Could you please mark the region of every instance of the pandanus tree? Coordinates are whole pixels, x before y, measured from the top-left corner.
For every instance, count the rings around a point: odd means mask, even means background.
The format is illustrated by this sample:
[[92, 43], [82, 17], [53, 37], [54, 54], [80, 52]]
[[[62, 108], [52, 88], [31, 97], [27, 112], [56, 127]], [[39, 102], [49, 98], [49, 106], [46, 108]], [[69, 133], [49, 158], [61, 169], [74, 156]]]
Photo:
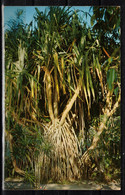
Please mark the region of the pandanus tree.
[[[51, 179], [55, 181], [77, 179], [81, 177], [83, 173], [83, 167], [89, 160], [89, 151], [95, 149], [101, 134], [105, 128], [106, 123], [109, 117], [114, 114], [119, 104], [120, 99], [119, 62], [119, 58], [108, 58], [106, 62], [104, 55], [100, 53], [101, 47], [98, 37], [91, 28], [87, 28], [79, 19], [77, 12], [69, 10], [71, 8], [50, 7], [48, 12], [43, 13], [36, 9], [35, 26], [31, 23], [30, 25], [26, 26], [20, 24], [22, 31], [18, 31], [17, 36], [13, 36], [14, 29], [13, 28], [5, 34], [6, 74], [6, 118], [8, 121], [8, 126], [6, 126], [6, 132], [9, 141], [13, 164], [15, 171], [22, 175], [26, 174], [25, 170], [22, 170], [24, 165], [30, 165], [34, 171], [36, 180], [38, 182]], [[96, 134], [93, 138], [92, 145], [83, 153], [82, 147], [85, 145], [85, 129], [87, 120], [91, 120], [91, 109], [94, 103], [98, 103], [99, 98], [103, 101], [104, 105], [101, 111], [104, 115], [100, 123]], [[14, 156], [14, 146], [12, 142], [16, 130], [20, 126], [25, 129], [23, 140], [28, 133], [28, 143], [26, 148], [27, 155], [25, 161], [17, 160]], [[35, 139], [40, 142], [39, 146], [35, 143]], [[8, 37], [13, 37], [14, 41], [12, 46], [12, 40]], [[9, 50], [11, 43], [11, 50]]]
[[[49, 14], [52, 18], [53, 23], [47, 22], [47, 18], [44, 27], [40, 32], [39, 21], [38, 19], [38, 30], [37, 28], [38, 36], [41, 32], [40, 41], [38, 37], [39, 50], [39, 51], [34, 54], [41, 68], [41, 74], [43, 71], [44, 77], [44, 93], [46, 97], [47, 110], [51, 121], [47, 124], [45, 124], [44, 131], [44, 139], [49, 140], [54, 147], [52, 151], [51, 157], [47, 157], [45, 153], [40, 155], [39, 164], [41, 163], [42, 170], [41, 176], [44, 178], [49, 177], [58, 180], [62, 179], [79, 178], [80, 176], [80, 172], [78, 162], [81, 154], [82, 156], [79, 140], [77, 135], [81, 136], [84, 143], [84, 130], [85, 126], [84, 117], [84, 110], [81, 106], [85, 100], [87, 102], [88, 112], [89, 113], [91, 105], [91, 100], [95, 98], [95, 96], [92, 78], [90, 70], [90, 67], [93, 62], [93, 56], [90, 54], [93, 52], [89, 44], [96, 49], [98, 49], [98, 42], [90, 39], [92, 39], [90, 30], [84, 29], [76, 17], [75, 12], [70, 19], [69, 24], [67, 21], [61, 22], [59, 30], [58, 27], [61, 19], [63, 19], [63, 12], [59, 14], [59, 8], [51, 8]], [[68, 41], [66, 35], [71, 32], [72, 42]], [[61, 104], [60, 98], [65, 97], [65, 104]], [[74, 118], [78, 116], [78, 120]], [[48, 172], [44, 171], [48, 168]], [[74, 126], [78, 127], [75, 130]], [[78, 28], [82, 30], [78, 31]], [[66, 40], [68, 43], [65, 43]], [[73, 124], [75, 120], [75, 124]], [[75, 22], [76, 26], [74, 24]]]

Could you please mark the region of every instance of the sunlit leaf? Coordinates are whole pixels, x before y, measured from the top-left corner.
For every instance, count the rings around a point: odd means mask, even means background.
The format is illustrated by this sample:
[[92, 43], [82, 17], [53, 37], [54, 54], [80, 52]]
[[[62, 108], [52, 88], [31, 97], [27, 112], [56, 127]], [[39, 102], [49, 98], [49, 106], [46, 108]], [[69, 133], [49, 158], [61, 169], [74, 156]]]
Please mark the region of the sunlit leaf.
[[114, 68], [110, 69], [109, 69], [107, 73], [107, 82], [109, 90], [112, 90], [114, 81], [115, 81], [116, 77], [116, 72]]

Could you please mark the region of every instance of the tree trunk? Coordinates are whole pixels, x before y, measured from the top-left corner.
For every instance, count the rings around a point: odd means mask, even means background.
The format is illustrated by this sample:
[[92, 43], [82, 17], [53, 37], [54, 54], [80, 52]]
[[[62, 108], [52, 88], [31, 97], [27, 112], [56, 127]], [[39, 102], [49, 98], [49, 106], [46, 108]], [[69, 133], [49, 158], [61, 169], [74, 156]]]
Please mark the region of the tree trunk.
[[[56, 122], [50, 124], [50, 126], [45, 125], [44, 128], [44, 139], [48, 141], [52, 146], [51, 150], [51, 154], [48, 156], [44, 153], [42, 152], [39, 158], [41, 163], [39, 163], [39, 170], [41, 170], [41, 180], [42, 182], [45, 178], [47, 179], [51, 179], [55, 181], [59, 181], [63, 179], [71, 180], [80, 178], [80, 173], [78, 165], [79, 155], [81, 153], [81, 149], [79, 143], [79, 142], [74, 129], [72, 125], [67, 122], [66, 118], [73, 105], [77, 98], [81, 87], [80, 82], [77, 88], [74, 92], [75, 92], [73, 96], [68, 102], [66, 107], [62, 114], [60, 121], [57, 117], [55, 121]], [[47, 171], [47, 166], [49, 169], [49, 171]]]
[[83, 144], [84, 146], [84, 141], [85, 137], [84, 133], [86, 132], [84, 132], [85, 126], [84, 114], [83, 105], [83, 104], [80, 100], [78, 101], [79, 105], [79, 138], [82, 146]]
[[58, 92], [59, 88], [58, 90], [59, 85], [58, 87], [57, 73], [56, 66], [54, 70], [54, 74], [55, 80], [54, 78], [55, 81], [54, 86], [55, 84], [54, 89], [54, 117], [57, 118], [58, 116], [58, 104], [59, 96]]
[[52, 106], [52, 95], [51, 82], [51, 78], [49, 70], [45, 67], [42, 67], [45, 72], [45, 76], [44, 81], [46, 84], [46, 91], [48, 103], [48, 111], [52, 122], [54, 122], [54, 118], [55, 120]]

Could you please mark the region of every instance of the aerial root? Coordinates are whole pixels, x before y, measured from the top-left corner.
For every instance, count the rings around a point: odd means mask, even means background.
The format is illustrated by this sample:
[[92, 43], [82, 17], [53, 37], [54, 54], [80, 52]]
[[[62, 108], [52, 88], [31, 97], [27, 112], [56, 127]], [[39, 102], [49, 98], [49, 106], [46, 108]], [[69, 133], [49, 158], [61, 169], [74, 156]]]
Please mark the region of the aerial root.
[[50, 144], [51, 142], [52, 147], [50, 156], [48, 156], [45, 152], [41, 152], [39, 158], [40, 164], [39, 162], [40, 169], [41, 179], [42, 181], [45, 177], [48, 181], [49, 179], [56, 180], [62, 180], [66, 179], [69, 180], [73, 178], [80, 178], [80, 173], [78, 165], [79, 153], [80, 149], [79, 142], [76, 136], [75, 137], [75, 132], [73, 128], [66, 122], [65, 122], [60, 126], [58, 120], [56, 124], [52, 124], [47, 128], [45, 128], [44, 135], [44, 139], [49, 141]]

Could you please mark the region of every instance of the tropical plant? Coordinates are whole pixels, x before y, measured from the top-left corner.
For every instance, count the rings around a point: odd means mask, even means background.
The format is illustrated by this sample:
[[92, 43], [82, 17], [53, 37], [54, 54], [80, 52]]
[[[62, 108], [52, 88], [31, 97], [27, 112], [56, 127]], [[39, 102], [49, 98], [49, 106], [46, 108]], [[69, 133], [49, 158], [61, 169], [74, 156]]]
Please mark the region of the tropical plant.
[[[108, 122], [115, 113], [120, 101], [120, 68], [119, 43], [117, 43], [117, 51], [112, 51], [112, 54], [105, 56], [109, 44], [108, 41], [105, 50], [105, 55], [103, 52], [105, 47], [102, 44], [97, 27], [88, 27], [80, 21], [78, 13], [66, 7], [50, 7], [48, 12], [40, 12], [36, 7], [36, 14], [34, 17], [35, 23], [34, 27], [32, 22], [28, 25], [24, 25], [22, 21], [18, 24], [17, 33], [14, 37], [15, 26], [5, 32], [5, 86], [6, 90], [5, 94], [6, 138], [9, 142], [12, 162], [15, 172], [22, 175], [26, 175], [27, 170], [34, 172], [36, 183], [51, 179], [55, 181], [78, 179], [84, 174], [84, 168], [91, 160], [90, 152], [96, 151], [100, 138], [103, 133], [107, 136], [104, 130], [109, 127]], [[97, 121], [96, 129], [94, 129], [93, 121], [95, 118]], [[92, 135], [89, 131], [92, 124]], [[111, 8], [105, 8], [105, 13]], [[109, 33], [112, 35], [112, 28]], [[94, 10], [94, 14], [97, 12]]]

